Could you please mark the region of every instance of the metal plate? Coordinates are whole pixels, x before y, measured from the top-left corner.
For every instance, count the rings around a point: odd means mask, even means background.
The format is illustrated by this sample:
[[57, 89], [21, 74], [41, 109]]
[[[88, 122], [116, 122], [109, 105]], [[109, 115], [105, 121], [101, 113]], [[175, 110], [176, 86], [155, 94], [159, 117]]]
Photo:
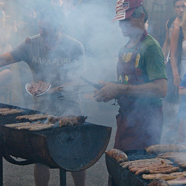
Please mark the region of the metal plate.
[[31, 83], [27, 83], [25, 86], [25, 88], [28, 94], [30, 94], [32, 96], [37, 96], [37, 97], [42, 95], [46, 93], [46, 92], [50, 90], [51, 86], [51, 83], [49, 86], [45, 91], [41, 93], [36, 95], [32, 95], [28, 90], [29, 87], [31, 87]]

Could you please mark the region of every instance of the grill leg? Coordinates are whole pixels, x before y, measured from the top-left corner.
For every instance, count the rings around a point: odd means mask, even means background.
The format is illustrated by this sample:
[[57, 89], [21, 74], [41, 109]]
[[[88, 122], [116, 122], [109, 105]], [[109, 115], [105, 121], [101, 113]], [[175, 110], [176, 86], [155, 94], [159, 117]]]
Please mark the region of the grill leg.
[[0, 137], [0, 186], [3, 186], [3, 154], [2, 156], [3, 150], [3, 144], [2, 140], [3, 142], [2, 137]]
[[3, 162], [2, 153], [0, 151], [0, 186], [3, 186]]
[[112, 177], [113, 176], [109, 175], [108, 182], [108, 186], [112, 186]]
[[110, 175], [109, 174], [108, 182], [108, 186], [116, 186], [116, 184], [115, 184], [112, 176]]
[[[60, 169], [60, 186], [66, 186], [66, 171], [64, 169]], [[0, 184], [0, 186], [1, 186], [1, 185]]]

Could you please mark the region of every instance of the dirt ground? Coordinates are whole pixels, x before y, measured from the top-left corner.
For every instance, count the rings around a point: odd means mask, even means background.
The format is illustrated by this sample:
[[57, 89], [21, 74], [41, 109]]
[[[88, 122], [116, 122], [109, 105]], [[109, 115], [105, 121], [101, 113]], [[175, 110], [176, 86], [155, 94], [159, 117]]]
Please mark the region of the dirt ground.
[[[112, 127], [112, 131], [110, 140], [107, 149], [111, 149], [113, 147], [114, 139], [116, 128], [115, 116], [117, 113], [118, 107], [112, 106], [111, 105], [112, 103], [110, 102], [106, 104], [102, 103], [99, 104], [94, 102], [90, 105], [92, 106], [86, 108], [86, 114], [91, 117], [89, 117], [87, 121], [95, 124]], [[5, 160], [3, 160], [3, 185], [6, 186], [34, 186], [34, 181], [33, 172], [34, 164], [25, 166], [14, 165], [10, 163]], [[108, 178], [108, 174], [105, 161], [105, 158], [104, 153], [101, 158], [91, 167], [86, 170], [86, 186], [104, 186], [108, 185], [107, 182]], [[60, 185], [59, 169], [50, 169], [50, 179], [49, 186], [56, 186]], [[70, 172], [67, 172], [67, 186], [74, 186], [71, 174]]]

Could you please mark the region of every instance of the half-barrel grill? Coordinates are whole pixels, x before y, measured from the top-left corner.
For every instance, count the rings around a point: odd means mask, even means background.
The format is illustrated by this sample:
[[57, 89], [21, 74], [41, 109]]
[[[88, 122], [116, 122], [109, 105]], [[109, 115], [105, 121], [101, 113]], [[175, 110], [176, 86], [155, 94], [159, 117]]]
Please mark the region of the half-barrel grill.
[[[128, 170], [119, 165], [119, 163], [117, 162], [112, 158], [105, 154], [106, 158], [106, 164], [109, 175], [109, 186], [146, 186], [153, 180], [149, 180], [143, 179], [141, 175], [136, 175]], [[151, 155], [147, 153], [146, 152], [145, 150], [141, 149], [139, 150], [135, 150], [125, 151], [128, 157], [128, 160], [131, 161], [145, 159], [149, 159], [157, 157], [157, 155]], [[183, 170], [181, 169], [180, 169], [181, 171]], [[180, 184], [179, 186], [181, 186]]]
[[[84, 170], [88, 168], [94, 164], [100, 158], [104, 152], [108, 144], [110, 137], [111, 132], [111, 128], [86, 122], [84, 124], [72, 126], [58, 127], [42, 130], [34, 131], [24, 130], [20, 130], [12, 128], [6, 127], [5, 124], [17, 123], [21, 121], [16, 119], [16, 116], [21, 115], [35, 114], [40, 112], [27, 109], [16, 107], [10, 105], [0, 104], [0, 108], [12, 108], [21, 109], [25, 112], [6, 116], [0, 116], [1, 151], [2, 156], [11, 163], [19, 165], [26, 165], [36, 163], [41, 163], [46, 165], [51, 168], [60, 168], [60, 185], [65, 186], [66, 184], [66, 171], [79, 171]], [[24, 160], [20, 161], [16, 161], [15, 157], [23, 158]], [[2, 170], [1, 175], [2, 177]]]

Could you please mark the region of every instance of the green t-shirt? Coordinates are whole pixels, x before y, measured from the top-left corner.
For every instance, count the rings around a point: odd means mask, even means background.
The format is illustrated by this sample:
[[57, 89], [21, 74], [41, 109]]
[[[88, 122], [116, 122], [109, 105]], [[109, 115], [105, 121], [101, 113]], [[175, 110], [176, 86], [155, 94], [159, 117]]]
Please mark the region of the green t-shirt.
[[[147, 35], [145, 39], [143, 41], [138, 54], [136, 56], [135, 67], [141, 69], [144, 82], [144, 83], [148, 83], [156, 79], [167, 79], [164, 61], [164, 57], [161, 48], [159, 44], [152, 36], [148, 35]], [[135, 48], [135, 46], [131, 48], [126, 48], [125, 46], [120, 49], [119, 56], [119, 60], [122, 62], [129, 62], [132, 56], [132, 54]], [[154, 103], [160, 105], [162, 104], [162, 99], [156, 98], [141, 98], [136, 100], [143, 104], [150, 103]], [[123, 82], [125, 81], [120, 79], [121, 78], [119, 75], [119, 80]]]

